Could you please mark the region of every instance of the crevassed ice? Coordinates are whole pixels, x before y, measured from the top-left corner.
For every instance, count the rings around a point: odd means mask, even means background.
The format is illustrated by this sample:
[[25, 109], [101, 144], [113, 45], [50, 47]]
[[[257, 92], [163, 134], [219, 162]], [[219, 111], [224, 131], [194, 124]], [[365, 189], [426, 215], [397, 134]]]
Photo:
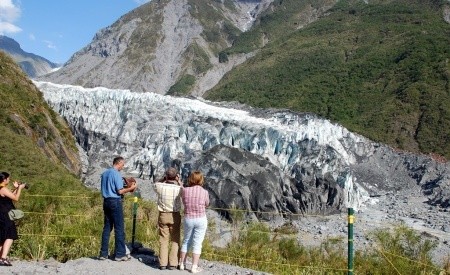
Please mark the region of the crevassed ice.
[[[131, 156], [136, 162], [140, 159], [152, 160], [157, 163], [163, 161], [163, 154], [170, 154], [170, 158], [190, 150], [206, 150], [219, 143], [247, 150], [265, 157], [285, 171], [289, 172], [294, 164], [307, 159], [322, 169], [322, 173], [330, 172], [337, 176], [336, 165], [347, 166], [355, 163], [357, 155], [368, 154], [373, 150], [370, 142], [363, 137], [352, 133], [343, 127], [312, 115], [302, 115], [281, 111], [266, 118], [256, 116], [247, 111], [217, 106], [205, 100], [174, 97], [151, 93], [134, 93], [128, 90], [100, 88], [84, 88], [80, 86], [64, 85], [34, 81], [35, 85], [43, 92], [45, 100], [73, 126], [81, 122], [86, 130], [113, 137], [122, 143], [131, 144], [137, 141], [144, 146]], [[353, 198], [356, 204], [360, 204], [357, 198]], [[305, 140], [308, 145], [301, 145]], [[357, 196], [364, 197], [364, 193]], [[318, 151], [312, 153], [308, 150]]]

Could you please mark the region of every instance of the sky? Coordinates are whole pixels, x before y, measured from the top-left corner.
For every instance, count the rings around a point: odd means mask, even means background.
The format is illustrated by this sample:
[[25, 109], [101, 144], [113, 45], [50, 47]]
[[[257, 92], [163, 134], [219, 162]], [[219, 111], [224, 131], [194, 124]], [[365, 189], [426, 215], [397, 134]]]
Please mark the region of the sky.
[[54, 63], [65, 63], [76, 52], [91, 42], [95, 34], [101, 29], [111, 25], [123, 15], [143, 4], [151, 0], [0, 0], [0, 35], [4, 35], [13, 39], [19, 43], [25, 52], [32, 53], [43, 57]]

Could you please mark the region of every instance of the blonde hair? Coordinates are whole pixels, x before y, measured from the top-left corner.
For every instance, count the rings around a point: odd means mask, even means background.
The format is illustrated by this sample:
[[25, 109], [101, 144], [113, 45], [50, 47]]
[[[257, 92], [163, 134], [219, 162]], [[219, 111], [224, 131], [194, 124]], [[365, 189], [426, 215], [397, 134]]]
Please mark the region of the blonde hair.
[[190, 175], [188, 179], [188, 184], [189, 186], [193, 186], [198, 185], [203, 186], [204, 182], [204, 178], [203, 174], [199, 171], [193, 171]]

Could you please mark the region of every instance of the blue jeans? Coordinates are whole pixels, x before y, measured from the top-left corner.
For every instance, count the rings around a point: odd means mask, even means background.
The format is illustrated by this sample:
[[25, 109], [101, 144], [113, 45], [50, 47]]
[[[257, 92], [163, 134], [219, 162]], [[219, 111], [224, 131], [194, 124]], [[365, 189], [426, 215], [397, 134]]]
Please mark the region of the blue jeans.
[[202, 250], [202, 244], [206, 233], [207, 227], [207, 217], [206, 216], [199, 218], [184, 218], [184, 239], [181, 248], [181, 252], [186, 253], [191, 248], [193, 253], [200, 255]]
[[109, 247], [109, 243], [110, 233], [114, 227], [116, 258], [120, 258], [125, 256], [125, 243], [124, 222], [124, 218], [123, 211], [122, 202], [121, 198], [105, 198], [103, 203], [104, 219], [104, 224], [102, 236], [102, 240], [100, 253], [100, 257], [108, 257]]

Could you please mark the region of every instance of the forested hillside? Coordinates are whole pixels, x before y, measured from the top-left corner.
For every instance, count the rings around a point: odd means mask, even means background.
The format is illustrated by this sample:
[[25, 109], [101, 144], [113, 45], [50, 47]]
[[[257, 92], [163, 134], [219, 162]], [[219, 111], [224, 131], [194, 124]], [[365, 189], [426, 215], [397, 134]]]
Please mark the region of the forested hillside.
[[[222, 52], [223, 57], [239, 52], [246, 52], [263, 47], [255, 57], [226, 75], [219, 84], [205, 96], [211, 100], [237, 101], [259, 107], [288, 108], [295, 111], [312, 112], [339, 123], [350, 129], [374, 140], [389, 144], [397, 148], [415, 152], [434, 153], [450, 158], [450, 24], [444, 20], [444, 11], [450, 4], [446, 1], [431, 0], [425, 1], [402, 0], [396, 1], [357, 1], [348, 0], [340, 1], [317, 21], [303, 27], [308, 18], [305, 14], [296, 13], [298, 1], [292, 0], [274, 1], [274, 7], [261, 17], [257, 26], [237, 39], [232, 47]], [[262, 45], [267, 37], [271, 38], [266, 46]]]

